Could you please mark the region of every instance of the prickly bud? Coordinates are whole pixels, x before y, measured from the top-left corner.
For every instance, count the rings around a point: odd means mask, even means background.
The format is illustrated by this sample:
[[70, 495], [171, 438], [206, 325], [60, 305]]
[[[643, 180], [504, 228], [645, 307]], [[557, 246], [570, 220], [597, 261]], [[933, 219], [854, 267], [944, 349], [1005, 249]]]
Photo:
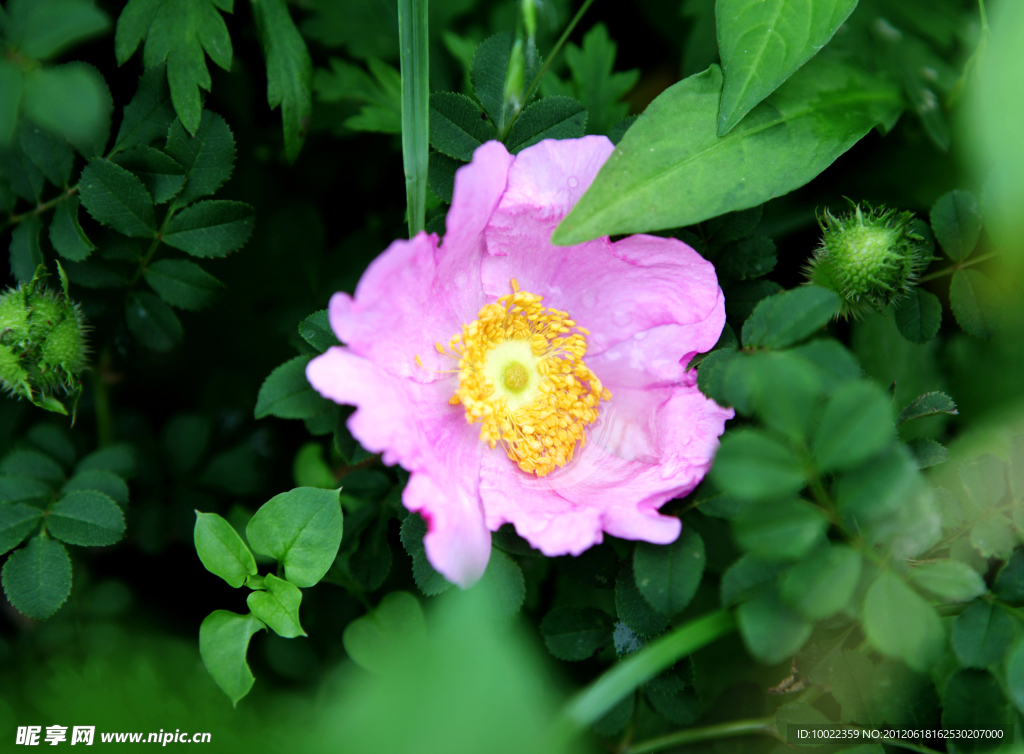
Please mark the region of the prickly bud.
[[912, 229], [913, 213], [854, 204], [852, 212], [837, 217], [827, 210], [819, 221], [823, 232], [821, 244], [804, 270], [805, 275], [810, 283], [835, 291], [843, 300], [842, 317], [857, 316], [869, 309], [882, 310], [900, 299], [913, 285], [928, 260], [922, 237]]

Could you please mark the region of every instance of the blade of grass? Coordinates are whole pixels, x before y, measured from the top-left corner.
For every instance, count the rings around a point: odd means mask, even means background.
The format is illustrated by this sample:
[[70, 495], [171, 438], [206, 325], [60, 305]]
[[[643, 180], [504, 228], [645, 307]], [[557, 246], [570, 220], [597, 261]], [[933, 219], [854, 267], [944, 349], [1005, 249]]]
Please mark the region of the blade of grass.
[[428, 0], [398, 0], [402, 102], [401, 110], [403, 163], [406, 186], [409, 235], [413, 236], [425, 228], [428, 158], [429, 108]]

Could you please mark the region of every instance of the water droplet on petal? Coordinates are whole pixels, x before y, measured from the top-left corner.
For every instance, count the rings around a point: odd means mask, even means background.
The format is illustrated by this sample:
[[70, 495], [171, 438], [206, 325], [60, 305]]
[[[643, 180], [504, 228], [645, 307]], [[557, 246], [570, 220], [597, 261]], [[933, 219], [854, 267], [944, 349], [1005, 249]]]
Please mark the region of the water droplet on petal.
[[573, 176], [568, 178], [568, 183], [569, 187], [573, 188], [577, 187], [579, 182], [577, 178]]

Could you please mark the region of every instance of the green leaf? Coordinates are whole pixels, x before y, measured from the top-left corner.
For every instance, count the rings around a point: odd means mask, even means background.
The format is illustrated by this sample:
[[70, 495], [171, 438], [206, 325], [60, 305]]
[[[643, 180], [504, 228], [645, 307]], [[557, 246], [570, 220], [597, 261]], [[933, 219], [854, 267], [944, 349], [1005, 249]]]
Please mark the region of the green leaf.
[[0, 474], [18, 477], [30, 477], [53, 487], [60, 485], [64, 480], [64, 473], [60, 465], [47, 455], [33, 450], [19, 449], [7, 453], [0, 463]]
[[135, 453], [134, 448], [131, 444], [123, 443], [108, 446], [100, 449], [84, 457], [75, 468], [76, 475], [88, 470], [105, 470], [124, 478], [131, 478], [135, 472]]
[[934, 391], [922, 395], [915, 399], [902, 410], [896, 420], [896, 424], [900, 425], [911, 420], [944, 413], [954, 415], [958, 414], [957, 406], [949, 396], [939, 391]]
[[894, 86], [826, 56], [818, 56], [759, 106], [727, 136], [719, 139], [716, 128], [723, 74], [716, 66], [674, 85], [657, 97], [626, 134], [587, 192], [553, 234], [552, 242], [569, 245], [605, 235], [641, 232], [690, 225], [730, 211], [756, 206], [806, 184], [876, 125], [893, 123], [901, 108], [900, 94]]
[[737, 284], [729, 287], [729, 293], [726, 303], [726, 310], [730, 323], [742, 323], [747, 320], [761, 301], [782, 291], [783, 287], [773, 281], [758, 279]]
[[730, 495], [743, 500], [759, 500], [783, 497], [798, 492], [805, 484], [804, 468], [789, 448], [763, 432], [748, 429], [728, 433], [723, 439], [711, 471], [711, 477], [716, 485]]
[[166, 259], [149, 264], [144, 273], [144, 277], [153, 290], [166, 302], [174, 306], [192, 311], [201, 309], [211, 304], [224, 284], [197, 265], [186, 260]]
[[54, 186], [62, 189], [67, 186], [74, 161], [74, 153], [67, 141], [44, 130], [27, 125], [20, 130], [19, 141], [24, 152]]
[[835, 654], [828, 672], [828, 681], [832, 694], [841, 707], [840, 722], [855, 722], [865, 725], [879, 726], [884, 722], [879, 713], [884, 711], [879, 706], [879, 673], [874, 663], [865, 653], [849, 649], [844, 649]]
[[125, 169], [105, 159], [94, 159], [82, 170], [80, 194], [82, 203], [94, 219], [126, 235], [133, 237], [153, 238], [156, 228], [153, 201], [142, 181]]
[[208, 445], [211, 428], [211, 421], [205, 416], [178, 414], [164, 428], [161, 434], [161, 444], [165, 459], [172, 474], [176, 477], [182, 477], [192, 471], [204, 456]]
[[718, 134], [723, 137], [756, 105], [772, 92], [825, 46], [857, 5], [857, 0], [817, 0], [807, 3], [790, 0], [769, 0], [765, 2], [750, 2], [746, 0], [717, 0], [716, 9], [718, 42], [725, 79], [718, 120]]
[[612, 41], [604, 24], [598, 22], [584, 35], [581, 48], [571, 43], [566, 46], [564, 55], [568, 67], [572, 75], [573, 93], [589, 113], [588, 134], [608, 134], [614, 125], [628, 115], [629, 105], [620, 101], [636, 84], [640, 77], [640, 71], [636, 69], [622, 72], [613, 72], [618, 45]]
[[24, 115], [37, 125], [63, 137], [88, 159], [101, 154], [108, 139], [113, 102], [103, 76], [92, 66], [78, 61], [62, 65], [35, 69], [25, 74], [22, 106]]
[[1024, 500], [1024, 433], [1013, 437], [1011, 441], [1010, 454], [1009, 472], [1008, 476], [1011, 490], [1015, 500]]
[[53, 57], [69, 47], [104, 32], [110, 23], [107, 15], [89, 0], [33, 0], [32, 2], [10, 3], [8, 9], [11, 16], [13, 34], [11, 41], [17, 46], [19, 53], [35, 60], [45, 60]]
[[945, 602], [967, 602], [986, 592], [985, 582], [978, 573], [965, 564], [954, 560], [943, 560], [922, 564], [912, 570], [909, 578], [913, 584]]
[[1004, 516], [996, 516], [981, 521], [973, 526], [970, 533], [970, 541], [972, 545], [985, 558], [995, 557], [1001, 559], [1009, 558], [1018, 541], [1014, 534], [1011, 521]]
[[699, 534], [691, 528], [686, 527], [676, 541], [667, 545], [655, 545], [644, 542], [638, 543], [633, 560], [633, 566], [636, 585], [643, 596], [655, 609], [667, 616], [674, 616], [683, 610], [691, 601], [701, 580], [706, 562], [704, 543]]
[[399, 71], [392, 66], [372, 57], [367, 62], [371, 73], [337, 58], [330, 59], [331, 70], [319, 69], [314, 76], [313, 84], [319, 99], [326, 102], [349, 100], [365, 103], [359, 114], [345, 120], [343, 125], [351, 130], [390, 133], [401, 133], [401, 81]]
[[822, 327], [839, 312], [841, 301], [834, 292], [814, 286], [802, 286], [793, 290], [769, 297], [761, 301], [744, 324], [741, 335], [744, 347], [784, 348], [804, 340]]
[[[805, 702], [790, 702], [779, 707], [775, 714], [775, 727], [783, 741], [798, 741], [796, 730], [790, 730], [790, 726], [796, 727], [817, 726], [832, 726], [832, 721], [816, 708]], [[816, 744], [809, 744], [812, 748]]]
[[945, 641], [945, 634], [939, 617], [926, 601], [891, 571], [883, 571], [869, 588], [864, 601], [863, 614], [864, 629], [871, 644], [882, 654], [901, 660], [918, 672], [926, 672], [941, 654]]
[[1000, 607], [984, 601], [976, 601], [954, 620], [951, 639], [953, 648], [961, 664], [966, 667], [984, 668], [997, 662], [1003, 658], [1015, 636], [1013, 619]]
[[486, 141], [495, 138], [494, 129], [479, 106], [467, 96], [451, 92], [436, 92], [430, 95], [430, 143], [438, 151], [453, 158], [464, 161], [471, 161], [474, 150]]
[[391, 549], [388, 543], [388, 518], [382, 516], [366, 532], [361, 538], [358, 547], [348, 560], [348, 569], [353, 578], [368, 592], [376, 591], [383, 584], [391, 569], [393, 559]]
[[242, 615], [224, 610], [216, 610], [204, 619], [199, 630], [199, 647], [202, 661], [213, 679], [234, 705], [249, 693], [255, 680], [246, 661], [246, 656], [250, 640], [253, 635], [267, 627], [253, 615]]
[[827, 519], [818, 508], [803, 500], [784, 500], [776, 502], [766, 502], [745, 507], [733, 521], [733, 530], [736, 541], [743, 549], [761, 559], [769, 561], [780, 560], [796, 561], [801, 559], [821, 542], [828, 525]]
[[[140, 145], [148, 145], [157, 140], [166, 138], [170, 126], [175, 116], [166, 74], [166, 66], [161, 64], [145, 71], [140, 78], [136, 93], [125, 109], [112, 152], [114, 153]], [[123, 20], [127, 11], [121, 15]]]
[[255, 220], [255, 209], [246, 203], [222, 200], [206, 200], [198, 203], [176, 214], [170, 223], [163, 238], [165, 243], [200, 258], [223, 257], [241, 248], [251, 235]]
[[979, 513], [1002, 502], [1008, 491], [1006, 463], [992, 454], [986, 453], [970, 461], [966, 461], [961, 464], [960, 473], [961, 481], [965, 490]]
[[289, 162], [294, 162], [300, 151], [307, 132], [312, 114], [312, 63], [305, 42], [296, 27], [283, 0], [253, 0], [252, 5], [259, 39], [263, 48], [267, 69], [267, 97], [270, 108], [275, 109], [280, 105], [282, 109], [285, 149]]
[[77, 453], [68, 432], [64, 428], [57, 425], [46, 423], [39, 423], [31, 427], [25, 436], [33, 445], [65, 465], [72, 465], [76, 459]]
[[62, 606], [70, 593], [72, 578], [71, 563], [67, 552], [63, 545], [51, 538], [40, 535], [32, 538], [26, 546], [14, 552], [9, 556], [2, 569], [2, 583], [5, 595], [14, 607], [28, 617], [39, 620], [49, 618]]
[[1024, 603], [1024, 550], [1017, 550], [1007, 562], [1000, 568], [993, 587], [993, 593], [1000, 599], [1013, 604]]
[[11, 240], [9, 250], [11, 275], [20, 283], [27, 283], [33, 278], [35, 271], [44, 261], [39, 241], [41, 230], [41, 219], [37, 214], [33, 214], [15, 226], [11, 234]]
[[4, 554], [18, 545], [34, 530], [43, 514], [39, 508], [18, 502], [0, 502], [0, 555]]
[[486, 569], [476, 587], [491, 593], [496, 616], [503, 619], [510, 618], [518, 612], [525, 598], [525, 582], [522, 571], [517, 562], [499, 549], [492, 548]]
[[785, 564], [764, 561], [750, 554], [744, 554], [732, 564], [722, 577], [720, 588], [720, 600], [723, 607], [730, 607], [758, 596], [767, 591], [775, 582], [777, 576], [785, 569]]
[[320, 310], [308, 316], [299, 324], [298, 329], [300, 335], [305, 341], [319, 352], [323, 353], [329, 348], [340, 344], [331, 327], [326, 309]]
[[129, 491], [126, 482], [119, 476], [113, 472], [101, 469], [89, 469], [84, 471], [78, 471], [62, 488], [62, 494], [67, 494], [76, 491], [93, 490], [104, 494], [113, 499], [120, 507], [127, 505], [129, 498]]
[[425, 596], [435, 596], [447, 590], [451, 585], [442, 575], [433, 569], [426, 556], [423, 539], [427, 532], [426, 524], [418, 513], [410, 513], [403, 522], [401, 528], [401, 539], [403, 546], [412, 560], [413, 576], [417, 586]]
[[580, 138], [585, 135], [588, 113], [584, 106], [572, 98], [561, 96], [548, 96], [526, 107], [516, 120], [506, 142], [509, 151], [514, 154], [545, 139], [569, 139]]
[[431, 152], [428, 161], [428, 185], [431, 190], [442, 202], [451, 203], [454, 189], [454, 178], [456, 170], [464, 164], [438, 152]]
[[200, 477], [199, 481], [232, 495], [255, 495], [263, 488], [265, 471], [265, 460], [251, 442], [241, 442], [236, 446], [213, 457]]
[[[971, 730], [988, 731], [1001, 730], [1005, 738], [1012, 738], [1014, 726], [1010, 708], [997, 679], [987, 671], [960, 669], [951, 676], [947, 682], [943, 693], [941, 727], [947, 730]], [[956, 751], [970, 752], [994, 749], [1002, 743], [1001, 739], [982, 738], [963, 738], [956, 741]]]
[[781, 594], [784, 600], [794, 607], [806, 620], [817, 621], [829, 617], [843, 609], [852, 598], [861, 574], [861, 556], [856, 550], [844, 545], [827, 545], [793, 567], [781, 580]]
[[[505, 127], [512, 114], [512, 108], [506, 101], [506, 94], [509, 72], [509, 63], [515, 42], [515, 36], [508, 32], [501, 32], [486, 39], [479, 44], [474, 55], [470, 74], [474, 94], [480, 102], [500, 133]], [[523, 75], [524, 82], [533, 78]]]
[[958, 190], [945, 193], [934, 205], [930, 214], [931, 223], [936, 239], [950, 259], [957, 262], [967, 259], [976, 248], [982, 229], [982, 219], [977, 200], [971, 192]]
[[254, 557], [234, 528], [218, 514], [197, 512], [194, 530], [194, 542], [197, 554], [207, 570], [225, 580], [231, 587], [238, 588], [244, 584], [249, 575], [255, 576], [258, 572]]
[[873, 461], [839, 477], [835, 487], [836, 502], [840, 511], [850, 524], [861, 531], [867, 530], [894, 513], [904, 505], [920, 478], [916, 462], [904, 446], [895, 445], [880, 453]]
[[236, 152], [233, 134], [222, 117], [208, 111], [203, 111], [201, 121], [193, 136], [183, 126], [180, 120], [173, 121], [168, 131], [165, 152], [187, 170], [187, 185], [178, 197], [176, 205], [180, 207], [204, 196], [211, 195], [231, 177]]
[[636, 584], [632, 566], [628, 561], [621, 568], [615, 584], [615, 603], [617, 616], [634, 632], [641, 635], [651, 637], [658, 635], [668, 626], [669, 618], [654, 608], [642, 594]]
[[125, 525], [124, 515], [116, 502], [104, 493], [93, 490], [79, 490], [66, 493], [50, 510], [47, 519], [47, 531], [56, 538], [70, 544], [86, 546], [107, 546], [119, 541], [124, 537]]
[[741, 635], [748, 650], [759, 661], [768, 664], [776, 664], [796, 654], [810, 636], [813, 626], [781, 600], [775, 588], [750, 601], [739, 605], [736, 612]]
[[870, 382], [858, 380], [839, 387], [826, 405], [812, 444], [812, 449], [819, 467], [822, 471], [851, 469], [858, 466], [883, 448], [894, 436], [890, 403], [883, 391]]
[[289, 419], [309, 418], [326, 412], [333, 404], [320, 396], [310, 385], [305, 375], [306, 366], [313, 357], [310, 355], [294, 357], [277, 368], [269, 375], [260, 388], [254, 412], [256, 420], [270, 416]]
[[120, 153], [113, 158], [114, 162], [139, 177], [156, 204], [164, 203], [174, 197], [181, 189], [185, 181], [185, 170], [177, 162], [160, 150], [145, 145], [141, 145]]
[[289, 582], [278, 578], [268, 573], [264, 578], [264, 590], [254, 591], [247, 596], [247, 604], [254, 616], [283, 638], [293, 638], [306, 635], [300, 624], [298, 613], [302, 597], [301, 591]]
[[942, 316], [942, 305], [938, 298], [932, 294], [918, 287], [914, 287], [899, 300], [895, 314], [895, 320], [900, 333], [905, 338], [914, 343], [922, 344], [931, 341], [937, 334], [941, 324]]
[[553, 656], [564, 661], [579, 661], [588, 659], [611, 642], [613, 619], [606, 613], [593, 607], [557, 607], [545, 615], [539, 627], [546, 646]]
[[724, 248], [718, 257], [720, 268], [723, 273], [737, 280], [742, 280], [759, 277], [767, 274], [773, 270], [777, 261], [776, 248], [775, 244], [771, 239], [764, 236], [750, 236], [731, 243]]
[[339, 491], [300, 487], [274, 497], [260, 508], [247, 525], [246, 534], [250, 545], [255, 552], [273, 557], [284, 567], [286, 579], [298, 587], [310, 587], [319, 582], [331, 567], [340, 546], [343, 527]]
[[950, 288], [950, 302], [953, 313], [958, 323], [965, 332], [980, 339], [987, 339], [991, 337], [995, 328], [998, 315], [992, 308], [993, 297], [992, 282], [983, 274], [971, 269], [958, 269], [953, 273]]
[[23, 70], [6, 59], [0, 59], [0, 148], [5, 148], [12, 143], [18, 124], [18, 118], [24, 86]]
[[915, 438], [908, 443], [908, 447], [914, 455], [920, 469], [928, 468], [945, 462], [948, 458], [948, 453], [946, 448], [939, 443], [933, 440], [925, 438]]
[[147, 292], [132, 292], [128, 297], [125, 304], [126, 320], [129, 329], [142, 344], [151, 349], [160, 352], [170, 351], [180, 343], [184, 333], [180, 322], [169, 306], [156, 296]]
[[1016, 706], [1018, 710], [1024, 712], [1024, 642], [1019, 642], [1008, 658], [1006, 666], [1007, 684], [1010, 698]]
[[56, 204], [54, 215], [49, 228], [49, 238], [55, 250], [64, 258], [73, 261], [84, 261], [96, 247], [88, 238], [81, 228], [78, 220], [79, 200], [78, 196], [71, 196]]
[[343, 634], [343, 642], [346, 652], [353, 661], [367, 671], [383, 675], [401, 671], [400, 661], [402, 648], [418, 646], [426, 638], [426, 626], [422, 610], [414, 595], [404, 591], [397, 591], [386, 594], [378, 606], [364, 616], [349, 623]]
[[[742, 377], [748, 387], [753, 408], [768, 426], [796, 439], [804, 439], [822, 388], [818, 370], [813, 364], [790, 352], [764, 352], [741, 356], [730, 368], [727, 384], [736, 385], [736, 371], [743, 369]], [[736, 401], [737, 408], [743, 403]]]

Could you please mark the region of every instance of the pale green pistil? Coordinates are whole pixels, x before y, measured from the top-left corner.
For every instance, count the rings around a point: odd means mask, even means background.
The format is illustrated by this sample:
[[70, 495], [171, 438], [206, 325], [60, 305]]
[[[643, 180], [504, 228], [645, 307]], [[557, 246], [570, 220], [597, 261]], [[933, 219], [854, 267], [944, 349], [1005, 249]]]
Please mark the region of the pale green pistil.
[[512, 393], [517, 394], [521, 392], [530, 382], [528, 371], [524, 365], [516, 361], [511, 361], [505, 366], [502, 376], [502, 383], [505, 389]]

